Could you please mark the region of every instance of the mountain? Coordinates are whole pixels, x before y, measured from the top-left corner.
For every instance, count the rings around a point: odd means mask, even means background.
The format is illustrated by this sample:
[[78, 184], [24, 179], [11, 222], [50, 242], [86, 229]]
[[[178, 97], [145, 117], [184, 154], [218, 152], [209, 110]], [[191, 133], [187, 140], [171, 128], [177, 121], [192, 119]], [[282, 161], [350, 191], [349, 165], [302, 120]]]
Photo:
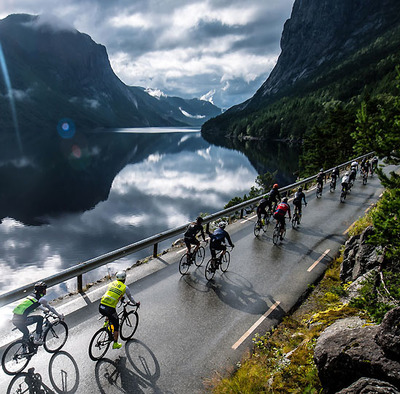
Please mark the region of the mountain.
[[[82, 128], [109, 127], [182, 126], [199, 126], [210, 117], [220, 114], [221, 110], [210, 103], [195, 99], [191, 100], [172, 98], [159, 99], [149, 94], [141, 87], [126, 86], [115, 74], [111, 67], [105, 47], [96, 43], [86, 34], [81, 33], [74, 29], [60, 25], [56, 27], [38, 16], [22, 14], [13, 14], [0, 21], [0, 52], [3, 78], [0, 78], [0, 122], [1, 128], [14, 127], [17, 118], [21, 132], [39, 128], [54, 127], [61, 119], [68, 118], [73, 120], [76, 125]], [[15, 102], [16, 115], [10, 107], [10, 89]]]
[[295, 0], [291, 16], [285, 23], [281, 39], [281, 53], [276, 65], [268, 78], [252, 98], [243, 103], [231, 108], [223, 114], [205, 123], [202, 128], [203, 136], [211, 140], [225, 136], [232, 138], [250, 137], [264, 139], [301, 138], [308, 129], [320, 121], [326, 114], [325, 110], [328, 106], [358, 102], [363, 95], [380, 93], [383, 85], [395, 75], [395, 68], [400, 59], [400, 2], [396, 0]]

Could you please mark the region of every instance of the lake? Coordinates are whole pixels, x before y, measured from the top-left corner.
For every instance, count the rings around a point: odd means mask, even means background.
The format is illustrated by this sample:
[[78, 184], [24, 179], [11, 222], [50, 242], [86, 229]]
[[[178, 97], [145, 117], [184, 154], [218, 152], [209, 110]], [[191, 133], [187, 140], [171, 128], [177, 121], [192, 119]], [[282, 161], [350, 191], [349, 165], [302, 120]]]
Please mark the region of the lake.
[[[278, 170], [277, 178], [282, 185], [296, 179], [293, 174], [297, 167], [297, 152], [281, 144], [261, 148], [260, 143], [243, 145], [243, 153], [236, 149], [229, 149], [206, 142], [197, 129], [153, 129], [122, 129], [85, 132], [43, 138], [33, 135], [22, 139], [23, 151], [14, 144], [2, 144], [0, 148], [0, 234], [1, 238], [0, 263], [1, 270], [0, 293], [50, 275], [77, 264], [163, 231], [186, 223], [202, 213], [212, 213], [222, 209], [231, 198], [248, 193], [259, 173]], [[130, 264], [150, 253], [145, 251], [129, 258]], [[62, 289], [68, 291], [75, 281]], [[107, 273], [107, 266], [100, 274]]]

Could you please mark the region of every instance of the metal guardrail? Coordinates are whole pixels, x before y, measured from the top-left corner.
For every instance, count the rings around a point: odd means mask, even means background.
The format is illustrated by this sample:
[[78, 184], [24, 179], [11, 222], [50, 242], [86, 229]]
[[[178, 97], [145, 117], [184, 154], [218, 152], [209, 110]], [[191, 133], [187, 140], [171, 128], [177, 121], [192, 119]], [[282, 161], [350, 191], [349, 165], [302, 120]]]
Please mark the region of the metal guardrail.
[[[73, 278], [77, 278], [77, 287], [78, 291], [82, 291], [82, 275], [104, 265], [149, 247], [153, 246], [153, 257], [156, 257], [158, 253], [158, 244], [161, 242], [182, 234], [189, 224], [187, 223], [181, 226], [155, 235], [124, 247], [76, 265], [51, 276], [41, 279], [46, 282], [49, 287], [62, 283]], [[222, 217], [230, 215], [240, 211], [240, 217], [243, 217], [245, 208], [253, 206], [259, 202], [263, 196], [261, 195], [210, 215], [204, 218], [204, 225]], [[1, 307], [22, 298], [32, 291], [35, 281], [19, 288], [0, 295], [0, 307]], [[315, 175], [294, 183], [283, 187], [279, 189], [280, 193], [285, 193], [289, 194], [297, 187], [311, 183], [316, 179], [317, 175]], [[355, 158], [338, 166], [341, 170], [355, 160], [361, 160], [365, 157], [373, 156], [373, 152], [367, 154]], [[327, 174], [332, 172], [333, 168], [323, 171]]]

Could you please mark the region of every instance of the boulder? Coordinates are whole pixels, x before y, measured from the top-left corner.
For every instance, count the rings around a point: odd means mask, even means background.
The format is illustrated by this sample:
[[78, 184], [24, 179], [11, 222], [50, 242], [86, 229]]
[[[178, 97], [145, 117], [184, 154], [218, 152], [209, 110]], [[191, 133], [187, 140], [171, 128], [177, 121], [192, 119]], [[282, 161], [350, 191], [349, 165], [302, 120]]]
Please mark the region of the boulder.
[[375, 338], [377, 343], [381, 346], [386, 355], [390, 358], [400, 360], [400, 307], [397, 307], [387, 312], [380, 326]]
[[327, 393], [333, 393], [350, 385], [357, 380], [363, 377], [367, 377], [389, 382], [397, 387], [400, 386], [400, 363], [396, 360], [389, 358], [376, 341], [375, 338], [382, 328], [378, 326], [372, 326], [362, 327], [351, 325], [346, 322], [347, 318], [335, 323], [326, 329], [320, 336], [317, 342], [314, 354], [314, 358], [322, 385]]
[[387, 382], [371, 378], [361, 378], [354, 383], [348, 387], [336, 393], [337, 394], [369, 394], [373, 393], [380, 394], [400, 394], [400, 391], [396, 387], [391, 384]]

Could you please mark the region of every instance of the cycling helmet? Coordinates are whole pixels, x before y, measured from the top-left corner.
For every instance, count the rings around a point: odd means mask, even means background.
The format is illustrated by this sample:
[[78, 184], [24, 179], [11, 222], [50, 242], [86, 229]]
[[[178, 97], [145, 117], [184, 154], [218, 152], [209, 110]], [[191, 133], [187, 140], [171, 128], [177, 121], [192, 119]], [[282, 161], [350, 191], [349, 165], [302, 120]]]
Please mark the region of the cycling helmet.
[[34, 292], [41, 294], [45, 293], [44, 292], [47, 288], [47, 284], [44, 282], [43, 281], [35, 283], [34, 288]]
[[301, 187], [299, 187], [298, 190], [298, 192], [302, 192], [303, 188]]
[[288, 198], [286, 197], [285, 196], [282, 200], [283, 203], [287, 203], [288, 202]]
[[199, 216], [199, 217], [196, 218], [196, 220], [197, 222], [201, 223], [205, 220], [203, 218]]
[[116, 274], [116, 279], [124, 282], [126, 279], [126, 272], [124, 271], [118, 271]]
[[321, 167], [320, 172], [323, 172], [325, 170], [322, 168]]
[[225, 221], [221, 221], [218, 225], [220, 228], [224, 229], [226, 227], [227, 223]]
[[274, 184], [273, 187], [275, 189], [276, 189], [280, 186], [278, 184]]

